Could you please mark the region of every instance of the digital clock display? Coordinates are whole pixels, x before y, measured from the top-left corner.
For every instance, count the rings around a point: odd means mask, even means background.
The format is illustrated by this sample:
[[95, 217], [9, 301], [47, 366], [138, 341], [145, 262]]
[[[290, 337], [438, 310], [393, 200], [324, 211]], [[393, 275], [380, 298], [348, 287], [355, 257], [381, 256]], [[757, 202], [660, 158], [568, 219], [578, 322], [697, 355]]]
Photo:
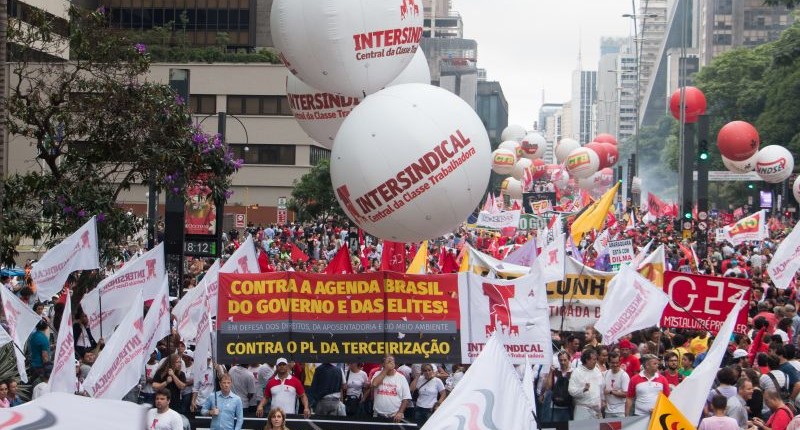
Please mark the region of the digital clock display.
[[184, 242], [184, 254], [188, 256], [213, 257], [217, 257], [217, 243], [215, 239], [205, 240], [196, 240], [186, 239]]

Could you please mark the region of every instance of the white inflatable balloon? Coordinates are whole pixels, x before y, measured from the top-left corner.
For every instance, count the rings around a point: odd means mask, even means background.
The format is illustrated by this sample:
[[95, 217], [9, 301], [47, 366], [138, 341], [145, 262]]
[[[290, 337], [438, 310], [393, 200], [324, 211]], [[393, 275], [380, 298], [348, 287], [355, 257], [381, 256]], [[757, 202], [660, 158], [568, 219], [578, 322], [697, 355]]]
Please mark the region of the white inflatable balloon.
[[578, 179], [587, 178], [598, 172], [599, 168], [599, 157], [595, 151], [589, 148], [583, 147], [574, 150], [568, 155], [565, 161], [565, 166], [570, 176]]
[[521, 199], [523, 195], [523, 187], [521, 181], [518, 180], [511, 177], [505, 179], [501, 185], [501, 193], [508, 195], [512, 199]]
[[512, 150], [504, 148], [499, 148], [491, 154], [491, 167], [494, 172], [500, 175], [508, 175], [512, 173], [517, 161], [516, 153]]
[[520, 151], [522, 157], [532, 160], [542, 158], [544, 154], [547, 143], [544, 137], [538, 133], [528, 133], [520, 143]]
[[798, 176], [794, 182], [792, 190], [793, 190], [793, 194], [797, 202], [800, 203], [800, 176]]
[[290, 74], [287, 77], [286, 90], [290, 108], [300, 127], [314, 140], [329, 149], [332, 147], [336, 134], [347, 115], [361, 102], [360, 98], [328, 93], [317, 90], [307, 85], [295, 76]]
[[417, 51], [423, 32], [423, 9], [421, 1], [375, 0], [275, 0], [272, 5], [270, 22], [273, 41], [284, 63], [294, 75], [310, 86], [326, 92], [342, 94], [357, 97], [364, 97], [385, 87], [405, 69]]
[[551, 177], [551, 181], [558, 189], [562, 189], [566, 187], [569, 183], [570, 179], [571, 179], [569, 174], [566, 169], [558, 169], [552, 173]]
[[408, 66], [402, 71], [400, 75], [386, 86], [391, 86], [409, 83], [418, 83], [430, 85], [431, 83], [431, 77], [429, 65], [422, 49], [418, 49]]
[[507, 149], [513, 151], [518, 160], [521, 156], [520, 143], [516, 141], [512, 140], [508, 140], [510, 141], [505, 141], [501, 142], [498, 146], [498, 148]]
[[473, 109], [459, 97], [441, 88], [419, 84], [405, 84], [387, 88], [368, 97], [347, 117], [337, 134], [331, 156], [331, 180], [338, 202], [352, 220], [369, 233], [383, 239], [406, 242], [416, 242], [440, 236], [453, 230], [480, 202], [489, 183], [491, 147], [484, 125]]
[[742, 161], [737, 161], [731, 160], [727, 158], [723, 155], [721, 155], [722, 161], [725, 167], [730, 171], [734, 173], [743, 174], [748, 173], [754, 170], [756, 162], [757, 154], [756, 154], [746, 160]]
[[529, 172], [533, 163], [530, 159], [523, 158], [518, 160], [513, 169], [512, 173], [512, 177], [518, 180], [522, 180], [527, 169]]
[[794, 159], [791, 153], [784, 147], [776, 145], [771, 145], [763, 148], [757, 153], [755, 169], [758, 174], [765, 182], [772, 183], [778, 183], [786, 180], [791, 176], [794, 166]]
[[557, 163], [563, 163], [571, 152], [581, 147], [580, 143], [574, 139], [568, 138], [564, 138], [555, 146], [555, 155]]
[[527, 133], [524, 127], [519, 125], [513, 124], [508, 126], [502, 131], [501, 136], [501, 141], [506, 141], [511, 140], [519, 142], [524, 138]]

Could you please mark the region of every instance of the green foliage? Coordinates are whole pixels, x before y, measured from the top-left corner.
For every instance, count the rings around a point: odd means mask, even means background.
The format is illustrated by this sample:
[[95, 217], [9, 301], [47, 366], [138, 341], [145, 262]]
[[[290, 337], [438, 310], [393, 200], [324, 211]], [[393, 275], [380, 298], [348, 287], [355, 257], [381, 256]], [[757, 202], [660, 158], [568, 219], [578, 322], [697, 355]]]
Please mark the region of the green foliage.
[[790, 9], [796, 7], [800, 2], [800, 1], [796, 0], [764, 0], [762, 4], [769, 6], [781, 7], [782, 6]]
[[85, 14], [74, 8], [70, 10], [70, 62], [33, 62], [42, 55], [38, 51], [57, 52], [60, 40], [51, 33], [46, 16], [36, 16], [35, 25], [9, 25], [8, 41], [20, 47], [10, 57], [11, 87], [6, 103], [8, 111], [7, 126], [14, 145], [30, 145], [35, 149], [38, 168], [12, 175], [4, 183], [3, 216], [0, 227], [0, 262], [13, 264], [17, 245], [24, 237], [45, 240], [45, 246], [51, 246], [75, 230], [93, 215], [97, 216], [102, 259], [109, 260], [118, 256], [121, 246], [141, 229], [143, 221], [130, 216], [114, 202], [133, 185], [152, 181], [158, 190], [185, 195], [187, 185], [204, 172], [214, 172], [214, 177], [207, 184], [214, 200], [226, 201], [231, 175], [241, 166], [241, 160], [235, 160], [229, 149], [218, 137], [205, 135], [192, 125], [190, 112], [182, 99], [167, 85], [146, 81], [143, 76], [149, 69], [151, 59], [146, 46], [106, 27], [106, 18], [101, 11]]
[[319, 218], [327, 219], [329, 217], [346, 218], [335, 197], [330, 175], [330, 163], [329, 159], [323, 159], [299, 180], [295, 182], [291, 197], [287, 205], [289, 209], [297, 213], [300, 221], [315, 220]]

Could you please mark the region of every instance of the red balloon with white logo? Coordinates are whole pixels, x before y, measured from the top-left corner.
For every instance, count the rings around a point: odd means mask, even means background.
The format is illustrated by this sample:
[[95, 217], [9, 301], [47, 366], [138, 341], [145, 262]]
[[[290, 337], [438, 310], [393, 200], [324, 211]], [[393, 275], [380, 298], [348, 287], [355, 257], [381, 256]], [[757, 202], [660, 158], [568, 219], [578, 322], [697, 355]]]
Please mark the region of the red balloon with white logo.
[[[687, 86], [684, 91], [685, 107], [685, 114], [684, 123], [696, 123], [700, 116], [706, 112], [707, 104], [705, 97], [702, 91], [695, 87], [691, 86]], [[681, 89], [679, 88], [670, 96], [670, 111], [675, 119], [680, 120], [680, 113]]]
[[532, 177], [534, 181], [538, 180], [544, 177], [546, 173], [546, 165], [543, 159], [537, 159], [533, 160], [531, 168], [532, 173]]
[[717, 138], [717, 145], [721, 154], [730, 160], [737, 161], [743, 161], [748, 159], [758, 152], [760, 145], [760, 140], [758, 132], [754, 126], [744, 121], [734, 121], [727, 124], [720, 129]]
[[520, 152], [522, 157], [532, 160], [542, 158], [546, 148], [547, 143], [544, 137], [539, 133], [527, 133], [520, 143]]
[[566, 168], [570, 176], [578, 179], [587, 178], [596, 173], [599, 169], [600, 164], [598, 154], [590, 148], [586, 147], [582, 147], [571, 152], [567, 157], [565, 161]]
[[517, 161], [516, 153], [512, 150], [505, 148], [499, 148], [491, 153], [491, 167], [494, 172], [500, 175], [508, 175], [512, 173]]
[[770, 145], [760, 150], [757, 154], [756, 158], [755, 169], [758, 174], [765, 182], [772, 183], [776, 183], [783, 182], [791, 176], [794, 166], [794, 159], [791, 153], [784, 147], [777, 145]]
[[605, 133], [601, 133], [596, 136], [593, 140], [594, 142], [603, 143], [607, 143], [611, 144], [615, 146], [619, 143], [617, 140], [613, 135]]
[[418, 48], [423, 32], [423, 8], [421, 0], [273, 0], [270, 23], [273, 42], [280, 53], [281, 58], [290, 71], [308, 85], [321, 91], [357, 97], [365, 97], [385, 87], [402, 72], [411, 61]]
[[449, 91], [431, 85], [404, 84], [387, 88], [367, 97], [347, 118], [340, 129], [333, 146], [330, 169], [333, 190], [340, 205], [351, 220], [374, 236], [392, 241], [416, 242], [441, 236], [455, 229], [481, 201], [489, 182], [491, 148], [486, 128], [471, 106]]

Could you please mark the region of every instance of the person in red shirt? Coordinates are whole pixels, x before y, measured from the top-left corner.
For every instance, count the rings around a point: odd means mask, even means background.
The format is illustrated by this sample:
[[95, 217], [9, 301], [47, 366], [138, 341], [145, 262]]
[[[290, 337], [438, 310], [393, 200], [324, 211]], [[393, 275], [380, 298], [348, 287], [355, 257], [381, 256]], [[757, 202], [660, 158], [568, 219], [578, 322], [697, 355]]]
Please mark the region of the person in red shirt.
[[666, 366], [665, 370], [663, 374], [664, 378], [669, 382], [670, 389], [674, 389], [682, 380], [683, 376], [678, 372], [679, 364], [678, 354], [673, 351], [668, 351], [664, 357], [664, 361]]
[[772, 414], [766, 423], [760, 417], [754, 417], [752, 421], [755, 426], [760, 430], [785, 430], [793, 418], [793, 414], [785, 404], [781, 398], [781, 394], [776, 391], [772, 390], [767, 390], [764, 394], [764, 402], [772, 412]]
[[633, 354], [635, 347], [630, 340], [624, 339], [619, 343], [620, 355], [620, 365], [621, 369], [626, 371], [626, 372], [631, 378], [640, 372], [641, 366], [639, 359]]

